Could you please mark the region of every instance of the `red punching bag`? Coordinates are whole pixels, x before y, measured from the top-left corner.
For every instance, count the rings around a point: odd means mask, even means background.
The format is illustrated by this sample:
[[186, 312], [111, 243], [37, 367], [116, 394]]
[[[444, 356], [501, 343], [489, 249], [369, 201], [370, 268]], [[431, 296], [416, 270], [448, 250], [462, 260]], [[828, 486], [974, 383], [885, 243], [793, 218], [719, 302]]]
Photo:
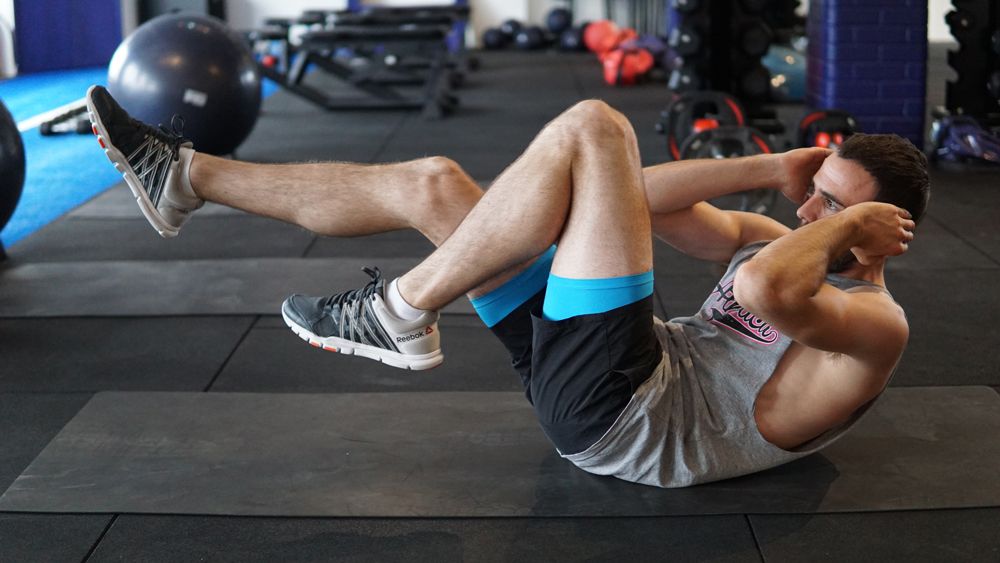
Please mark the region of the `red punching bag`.
[[617, 25], [609, 20], [600, 20], [591, 23], [586, 26], [584, 33], [584, 43], [590, 51], [598, 55], [599, 57], [615, 48], [619, 42], [618, 37], [621, 31]]
[[610, 85], [634, 85], [638, 79], [648, 73], [654, 66], [654, 58], [649, 51], [639, 48], [620, 48], [610, 52], [603, 57], [604, 73], [605, 81]]

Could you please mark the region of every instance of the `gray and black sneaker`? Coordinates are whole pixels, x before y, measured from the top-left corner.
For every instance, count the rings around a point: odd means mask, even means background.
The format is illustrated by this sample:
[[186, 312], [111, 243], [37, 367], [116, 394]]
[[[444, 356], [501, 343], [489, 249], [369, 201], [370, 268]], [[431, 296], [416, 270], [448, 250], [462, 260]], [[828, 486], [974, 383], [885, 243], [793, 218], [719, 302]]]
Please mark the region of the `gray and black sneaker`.
[[113, 98], [103, 86], [91, 86], [86, 95], [87, 108], [94, 132], [108, 157], [122, 175], [136, 199], [143, 214], [161, 236], [169, 238], [177, 235], [180, 228], [192, 212], [204, 205], [204, 200], [196, 196], [189, 182], [189, 167], [194, 154], [191, 142], [182, 136], [183, 120], [175, 115], [169, 131], [164, 126], [154, 127], [132, 118]]
[[342, 354], [364, 356], [395, 367], [413, 370], [429, 369], [440, 365], [443, 361], [437, 324], [439, 316], [438, 312], [429, 312], [414, 321], [408, 321], [398, 318], [389, 311], [384, 300], [385, 284], [378, 269], [363, 268], [373, 279], [362, 288], [326, 297], [291, 296], [282, 304], [282, 315], [287, 325], [301, 338], [316, 347]]

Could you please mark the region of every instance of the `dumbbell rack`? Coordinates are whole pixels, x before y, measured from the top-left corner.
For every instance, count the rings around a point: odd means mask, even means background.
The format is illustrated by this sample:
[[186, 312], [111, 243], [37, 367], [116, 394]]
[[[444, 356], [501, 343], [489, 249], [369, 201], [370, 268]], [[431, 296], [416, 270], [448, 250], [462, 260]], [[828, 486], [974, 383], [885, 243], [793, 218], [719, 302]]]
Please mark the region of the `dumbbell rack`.
[[945, 19], [959, 45], [958, 51], [948, 51], [948, 65], [957, 72], [957, 79], [946, 84], [946, 106], [950, 113], [969, 115], [991, 125], [1000, 125], [1000, 54], [1000, 4], [994, 0], [952, 0], [954, 10], [948, 13]]
[[752, 112], [755, 105], [766, 101], [769, 95], [770, 74], [761, 62], [761, 58], [767, 51], [773, 39], [773, 32], [765, 21], [765, 16], [775, 0], [671, 0], [668, 12], [668, 45], [675, 55], [675, 67], [671, 74], [669, 87], [676, 92], [705, 89], [729, 92], [743, 101]]

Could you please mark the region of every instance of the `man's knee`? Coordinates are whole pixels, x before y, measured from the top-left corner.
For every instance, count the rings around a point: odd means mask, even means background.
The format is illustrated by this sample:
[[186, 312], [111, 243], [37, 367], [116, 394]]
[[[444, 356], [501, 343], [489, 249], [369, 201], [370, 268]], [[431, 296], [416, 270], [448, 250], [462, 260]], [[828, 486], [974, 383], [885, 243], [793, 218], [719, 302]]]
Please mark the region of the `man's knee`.
[[583, 138], [592, 138], [608, 140], [609, 138], [634, 136], [634, 132], [627, 118], [604, 101], [593, 99], [582, 101], [574, 105], [561, 115], [560, 119], [572, 128], [576, 134]]
[[421, 169], [418, 175], [419, 180], [417, 184], [425, 203], [432, 208], [437, 209], [445, 205], [456, 205], [467, 204], [471, 207], [481, 197], [482, 191], [456, 162], [446, 157], [436, 156], [422, 159], [418, 161]]

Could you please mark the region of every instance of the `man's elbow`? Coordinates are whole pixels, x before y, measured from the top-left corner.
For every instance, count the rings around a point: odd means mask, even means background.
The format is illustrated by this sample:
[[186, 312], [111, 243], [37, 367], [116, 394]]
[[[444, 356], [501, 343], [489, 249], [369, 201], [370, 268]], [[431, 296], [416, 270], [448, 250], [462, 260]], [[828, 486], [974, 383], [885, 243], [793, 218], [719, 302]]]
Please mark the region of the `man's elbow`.
[[786, 291], [775, 275], [766, 268], [755, 264], [753, 259], [739, 268], [734, 278], [733, 290], [736, 301], [744, 308], [766, 319], [775, 314], [793, 307], [793, 297]]

